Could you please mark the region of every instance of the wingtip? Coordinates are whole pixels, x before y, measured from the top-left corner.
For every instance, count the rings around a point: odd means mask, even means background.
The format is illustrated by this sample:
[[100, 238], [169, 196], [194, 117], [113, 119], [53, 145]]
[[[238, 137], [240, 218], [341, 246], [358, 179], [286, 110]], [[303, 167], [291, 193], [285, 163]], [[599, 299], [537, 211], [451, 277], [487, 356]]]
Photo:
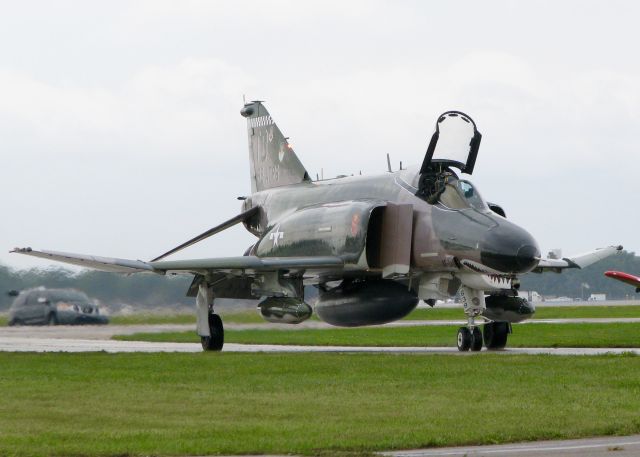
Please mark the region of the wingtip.
[[27, 253], [32, 252], [32, 248], [30, 247], [21, 248], [15, 247], [14, 249], [9, 251], [9, 253]]

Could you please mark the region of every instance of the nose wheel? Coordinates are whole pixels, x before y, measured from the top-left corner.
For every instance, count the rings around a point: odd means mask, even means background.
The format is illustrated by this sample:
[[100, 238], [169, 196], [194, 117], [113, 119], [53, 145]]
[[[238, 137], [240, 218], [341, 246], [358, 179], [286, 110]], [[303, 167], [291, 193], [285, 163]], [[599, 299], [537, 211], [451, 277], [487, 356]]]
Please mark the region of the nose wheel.
[[478, 327], [468, 328], [470, 327], [459, 327], [457, 335], [457, 344], [458, 350], [463, 352], [470, 350], [476, 352], [482, 349], [483, 342], [483, 338], [482, 333]]

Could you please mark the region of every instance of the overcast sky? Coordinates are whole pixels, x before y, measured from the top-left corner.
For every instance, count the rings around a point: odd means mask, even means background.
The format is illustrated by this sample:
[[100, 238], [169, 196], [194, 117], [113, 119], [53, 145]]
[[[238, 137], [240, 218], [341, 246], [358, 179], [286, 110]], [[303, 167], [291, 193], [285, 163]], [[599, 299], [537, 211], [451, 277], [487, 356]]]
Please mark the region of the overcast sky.
[[[510, 218], [534, 234], [544, 252], [561, 247], [565, 256], [620, 242], [630, 251], [640, 252], [638, 201], [640, 158], [640, 35], [638, 2], [540, 1], [248, 1], [58, 1], [3, 1], [0, 17], [0, 201], [3, 215], [0, 225], [0, 263], [16, 268], [50, 265], [45, 261], [7, 253], [17, 246], [147, 260], [238, 213], [240, 204], [235, 197], [250, 193], [245, 119], [239, 115], [243, 97], [263, 100], [311, 175], [384, 172], [387, 152], [395, 163], [421, 163], [438, 114], [449, 109], [463, 110], [473, 118], [484, 136], [472, 179], [486, 199], [501, 204]], [[240, 255], [254, 240], [241, 226], [175, 255], [179, 258]]]

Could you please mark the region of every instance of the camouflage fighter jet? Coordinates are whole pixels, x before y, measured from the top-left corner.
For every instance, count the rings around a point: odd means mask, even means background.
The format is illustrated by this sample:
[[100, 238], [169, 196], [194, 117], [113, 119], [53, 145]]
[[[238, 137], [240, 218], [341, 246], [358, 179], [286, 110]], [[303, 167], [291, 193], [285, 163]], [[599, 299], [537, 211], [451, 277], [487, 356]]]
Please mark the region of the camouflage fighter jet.
[[[238, 215], [148, 262], [20, 248], [12, 252], [118, 273], [192, 274], [194, 278], [187, 295], [197, 297], [197, 331], [205, 350], [221, 350], [224, 342], [223, 322], [215, 310], [215, 298], [260, 298], [259, 308], [263, 317], [270, 322], [300, 323], [312, 315], [313, 309], [305, 302], [304, 285], [314, 285], [320, 290], [315, 310], [321, 320], [337, 326], [360, 326], [381, 324], [404, 318], [422, 299], [429, 305], [460, 293], [468, 323], [457, 331], [457, 347], [462, 351], [472, 350], [504, 348], [513, 323], [529, 318], [535, 307], [517, 295], [519, 274], [584, 267], [621, 249], [613, 246], [571, 258], [542, 260], [537, 242], [526, 230], [509, 221], [500, 205], [486, 202], [470, 181], [459, 178], [454, 169], [472, 175], [481, 139], [473, 119], [461, 112], [451, 111], [440, 115], [421, 166], [372, 176], [355, 176], [313, 181], [261, 101], [254, 101], [243, 106], [240, 114], [247, 119], [250, 160], [251, 195], [245, 198]], [[258, 240], [240, 257], [168, 260], [164, 257], [242, 222]], [[483, 333], [476, 319], [483, 316]]]

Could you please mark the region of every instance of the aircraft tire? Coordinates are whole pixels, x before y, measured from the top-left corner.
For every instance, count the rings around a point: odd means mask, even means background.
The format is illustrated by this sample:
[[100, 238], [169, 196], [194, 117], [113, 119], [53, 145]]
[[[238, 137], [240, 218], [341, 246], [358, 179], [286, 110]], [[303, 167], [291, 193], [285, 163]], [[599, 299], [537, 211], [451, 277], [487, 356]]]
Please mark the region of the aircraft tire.
[[509, 326], [508, 322], [491, 322], [484, 325], [484, 342], [487, 349], [504, 349], [506, 345], [509, 332]]
[[472, 340], [470, 350], [475, 352], [480, 351], [481, 351], [483, 344], [483, 336], [481, 331], [479, 327], [474, 327], [472, 333]]
[[463, 352], [467, 351], [471, 348], [472, 342], [472, 334], [470, 330], [466, 327], [459, 327], [457, 334], [457, 344], [458, 350]]
[[209, 328], [211, 336], [207, 337], [201, 337], [201, 342], [202, 346], [205, 351], [221, 351], [223, 347], [224, 343], [224, 331], [223, 324], [222, 320], [219, 315], [215, 314], [209, 314]]

